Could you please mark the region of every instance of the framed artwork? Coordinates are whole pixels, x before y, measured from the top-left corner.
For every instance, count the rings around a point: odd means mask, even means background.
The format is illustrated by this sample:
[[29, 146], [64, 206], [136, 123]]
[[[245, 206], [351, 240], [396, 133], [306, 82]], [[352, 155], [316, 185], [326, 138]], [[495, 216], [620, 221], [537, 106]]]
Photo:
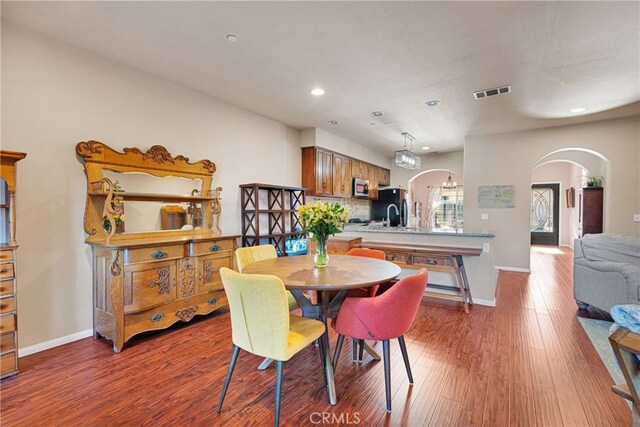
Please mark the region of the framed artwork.
[[574, 208], [575, 206], [575, 189], [576, 188], [572, 187], [566, 190], [566, 204], [567, 208]]
[[478, 189], [478, 208], [515, 208], [515, 185], [494, 185], [492, 186], [480, 186]]

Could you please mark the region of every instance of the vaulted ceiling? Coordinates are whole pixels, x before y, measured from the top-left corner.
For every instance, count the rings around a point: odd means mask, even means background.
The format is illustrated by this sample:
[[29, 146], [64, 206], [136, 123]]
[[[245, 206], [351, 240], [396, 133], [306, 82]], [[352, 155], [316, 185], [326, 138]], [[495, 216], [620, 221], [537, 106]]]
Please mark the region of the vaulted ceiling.
[[[417, 138], [417, 152], [425, 145], [439, 151], [461, 150], [466, 135], [498, 133], [639, 114], [640, 91], [640, 3], [632, 2], [10, 2], [2, 1], [2, 18], [298, 128], [317, 127], [388, 154], [402, 145], [401, 132], [408, 131]], [[475, 101], [473, 91], [510, 84], [513, 93]], [[308, 92], [316, 86], [325, 89], [325, 96], [315, 97]], [[438, 107], [425, 107], [428, 100], [440, 100]], [[375, 119], [369, 113], [380, 110], [385, 114]], [[236, 43], [226, 40], [229, 33], [238, 36]], [[580, 114], [569, 111], [579, 106], [587, 109]]]

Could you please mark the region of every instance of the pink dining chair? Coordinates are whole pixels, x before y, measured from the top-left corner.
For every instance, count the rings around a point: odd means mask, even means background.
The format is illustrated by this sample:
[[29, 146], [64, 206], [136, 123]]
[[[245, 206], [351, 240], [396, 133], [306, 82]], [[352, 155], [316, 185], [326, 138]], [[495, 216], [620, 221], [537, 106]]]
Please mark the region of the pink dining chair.
[[334, 371], [339, 357], [345, 336], [360, 340], [383, 340], [383, 358], [385, 377], [387, 411], [391, 411], [390, 356], [390, 339], [397, 338], [399, 343], [410, 384], [414, 384], [404, 338], [404, 334], [409, 330], [415, 319], [428, 279], [428, 273], [427, 269], [422, 269], [416, 274], [403, 278], [382, 295], [370, 298], [347, 298], [342, 305], [336, 319], [331, 324], [339, 335], [334, 356]]

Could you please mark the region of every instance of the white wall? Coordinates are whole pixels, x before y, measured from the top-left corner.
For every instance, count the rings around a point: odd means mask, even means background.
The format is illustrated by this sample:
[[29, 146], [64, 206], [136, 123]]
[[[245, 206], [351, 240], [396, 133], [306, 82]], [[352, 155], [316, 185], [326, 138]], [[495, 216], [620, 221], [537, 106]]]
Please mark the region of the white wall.
[[255, 181], [286, 185], [300, 185], [300, 163], [299, 132], [282, 124], [166, 81], [2, 21], [2, 149], [28, 152], [27, 158], [18, 164], [17, 229], [18, 242], [19, 342], [21, 348], [92, 328], [91, 273], [90, 256], [82, 226], [86, 188], [82, 165], [77, 161], [74, 149], [77, 142], [95, 138], [117, 149], [133, 146], [145, 149], [155, 144], [164, 145], [173, 155], [182, 154], [193, 160], [206, 158], [215, 162], [218, 168], [213, 183], [224, 187], [222, 227], [226, 235], [240, 233], [239, 184]]
[[[605, 189], [608, 193], [605, 209], [608, 213], [604, 231], [640, 235], [640, 223], [633, 223], [633, 214], [640, 212], [640, 169], [638, 165], [640, 157], [640, 116], [627, 118], [489, 136], [468, 137], [465, 142], [464, 161], [465, 197], [465, 230], [484, 229], [496, 233], [496, 265], [529, 269], [529, 196], [532, 168], [540, 158], [556, 150], [575, 147], [581, 147], [599, 152], [610, 161], [610, 170]], [[509, 209], [479, 209], [477, 203], [477, 188], [483, 185], [515, 185], [516, 207]], [[481, 213], [489, 213], [489, 220], [481, 220]]]
[[408, 188], [408, 182], [417, 175], [426, 171], [437, 169], [449, 170], [463, 177], [464, 159], [464, 155], [463, 151], [450, 152], [431, 154], [421, 156], [422, 159], [421, 168], [417, 170], [410, 170], [396, 166], [393, 164], [391, 168], [391, 186], [394, 187]]
[[302, 147], [316, 146], [328, 149], [351, 157], [366, 162], [379, 166], [387, 168], [391, 166], [391, 159], [376, 151], [372, 150], [331, 133], [318, 128], [303, 129], [300, 133], [300, 143]]

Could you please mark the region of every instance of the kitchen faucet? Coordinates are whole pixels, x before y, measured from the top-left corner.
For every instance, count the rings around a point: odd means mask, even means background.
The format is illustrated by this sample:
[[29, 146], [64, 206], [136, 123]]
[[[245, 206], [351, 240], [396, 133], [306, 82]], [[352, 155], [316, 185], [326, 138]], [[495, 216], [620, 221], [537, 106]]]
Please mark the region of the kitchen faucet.
[[398, 207], [394, 204], [389, 204], [387, 208], [387, 225], [386, 223], [387, 228], [390, 228], [390, 212], [392, 206], [395, 209], [396, 213], [398, 216], [400, 215]]

